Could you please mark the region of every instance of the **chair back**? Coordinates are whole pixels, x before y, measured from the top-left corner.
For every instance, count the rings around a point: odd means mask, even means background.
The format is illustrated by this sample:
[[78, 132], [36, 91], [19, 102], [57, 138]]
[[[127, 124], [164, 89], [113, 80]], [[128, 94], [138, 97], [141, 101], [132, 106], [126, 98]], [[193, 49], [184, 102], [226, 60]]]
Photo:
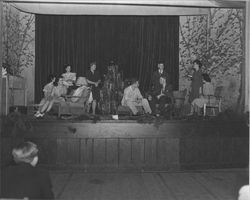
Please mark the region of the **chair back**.
[[174, 101], [175, 108], [181, 108], [183, 106], [187, 92], [187, 89], [185, 89], [181, 91], [173, 91]]
[[179, 91], [180, 90], [173, 91], [173, 95], [175, 99], [185, 99], [185, 97], [187, 93], [187, 89], [186, 89]]

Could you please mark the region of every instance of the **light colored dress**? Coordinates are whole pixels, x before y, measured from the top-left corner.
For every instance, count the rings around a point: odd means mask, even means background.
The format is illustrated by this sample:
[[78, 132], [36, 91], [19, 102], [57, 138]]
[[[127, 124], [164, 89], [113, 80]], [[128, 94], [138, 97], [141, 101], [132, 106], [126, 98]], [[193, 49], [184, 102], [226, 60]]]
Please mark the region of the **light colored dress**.
[[73, 84], [76, 80], [76, 73], [71, 72], [67, 72], [62, 74], [63, 80], [64, 85], [67, 86], [72, 86]]
[[63, 96], [67, 94], [67, 87], [64, 85], [59, 85], [55, 87], [54, 90], [54, 101], [57, 102], [65, 101], [64, 97]]
[[212, 82], [205, 82], [202, 87], [201, 89], [200, 87], [200, 93], [201, 93], [200, 97], [193, 100], [192, 105], [196, 105], [197, 107], [202, 108], [203, 106], [205, 106], [203, 105], [208, 103], [208, 100], [211, 104], [212, 103], [215, 101], [215, 97], [214, 97], [210, 95], [214, 95], [214, 88], [212, 84], [210, 83]]
[[53, 95], [55, 86], [54, 87], [53, 83], [49, 83], [45, 85], [43, 89], [44, 95], [44, 100], [49, 100], [49, 101], [53, 99]]
[[76, 85], [79, 86], [73, 93], [71, 100], [71, 102], [78, 102], [81, 98], [83, 103], [84, 102], [85, 104], [85, 102], [90, 103], [93, 101], [92, 92], [91, 93], [89, 86], [88, 88], [88, 83], [86, 78], [84, 77], [78, 77], [77, 82], [76, 80]]

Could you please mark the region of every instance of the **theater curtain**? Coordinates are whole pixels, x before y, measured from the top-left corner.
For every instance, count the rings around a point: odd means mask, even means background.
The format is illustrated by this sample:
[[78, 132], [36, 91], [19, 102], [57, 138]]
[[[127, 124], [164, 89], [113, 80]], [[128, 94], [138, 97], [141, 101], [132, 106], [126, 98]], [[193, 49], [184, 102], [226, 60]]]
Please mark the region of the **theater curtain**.
[[150, 87], [152, 72], [157, 69], [157, 62], [161, 61], [165, 63], [166, 68], [170, 75], [172, 83], [175, 89], [178, 89], [179, 63], [179, 16], [66, 16], [44, 15], [36, 15], [35, 32], [36, 43], [35, 80], [35, 98], [37, 103], [42, 97], [42, 89], [45, 84], [49, 74], [61, 75], [64, 71], [64, 65], [69, 63], [72, 67], [72, 71], [76, 72], [78, 76], [84, 76], [89, 67], [89, 63], [93, 61], [97, 61], [97, 69], [104, 75], [108, 64], [112, 59], [119, 66], [119, 70], [122, 71], [124, 78], [137, 77], [140, 81], [140, 90], [145, 91]]

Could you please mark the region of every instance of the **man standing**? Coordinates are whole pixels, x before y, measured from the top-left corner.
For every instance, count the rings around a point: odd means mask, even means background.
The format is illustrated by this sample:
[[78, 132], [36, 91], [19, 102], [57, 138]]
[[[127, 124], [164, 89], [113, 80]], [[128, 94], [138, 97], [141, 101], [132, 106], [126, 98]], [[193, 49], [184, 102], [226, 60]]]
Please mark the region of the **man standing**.
[[132, 79], [131, 81], [131, 85], [126, 88], [125, 88], [123, 97], [122, 102], [121, 101], [122, 106], [128, 106], [131, 110], [134, 116], [138, 114], [138, 108], [137, 110], [136, 106], [142, 106], [146, 114], [151, 114], [152, 112], [148, 102], [147, 99], [143, 98], [138, 87], [139, 87], [139, 81], [136, 79]]

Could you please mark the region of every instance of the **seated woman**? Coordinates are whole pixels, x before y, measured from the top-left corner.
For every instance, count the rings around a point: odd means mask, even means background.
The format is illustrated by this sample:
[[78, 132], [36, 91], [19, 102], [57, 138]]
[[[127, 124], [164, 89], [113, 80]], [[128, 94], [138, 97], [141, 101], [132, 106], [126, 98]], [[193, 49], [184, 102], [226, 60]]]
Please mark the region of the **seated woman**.
[[193, 115], [195, 112], [198, 113], [199, 113], [200, 109], [203, 108], [204, 104], [208, 103], [209, 99], [211, 103], [212, 100], [213, 102], [213, 97], [212, 99], [211, 95], [214, 95], [214, 88], [211, 82], [211, 80], [208, 74], [202, 74], [203, 84], [202, 88], [201, 86], [199, 91], [200, 95], [199, 98], [194, 99], [191, 104], [191, 111], [189, 115]]
[[71, 92], [74, 87], [74, 84], [76, 80], [76, 73], [71, 72], [71, 67], [70, 65], [66, 65], [65, 68], [65, 70], [66, 72], [62, 74], [63, 80], [64, 85], [68, 88], [68, 95]]
[[70, 100], [72, 101], [70, 102], [79, 102], [81, 100], [82, 103], [91, 103], [92, 101], [92, 95], [90, 95], [91, 91], [90, 92], [90, 87], [88, 87], [88, 83], [86, 78], [84, 77], [79, 77], [76, 82], [76, 86], [78, 86], [79, 87], [75, 90], [74, 91]]
[[84, 77], [79, 77], [76, 82], [76, 85], [79, 87], [75, 90], [71, 92], [73, 93], [70, 95], [66, 95], [66, 102], [60, 102], [58, 115], [60, 116], [65, 114], [70, 115], [80, 115], [85, 114], [89, 107], [90, 102], [92, 101], [91, 90], [87, 85], [88, 84], [86, 78]]
[[38, 111], [35, 113], [35, 117], [43, 117], [45, 113], [50, 111], [54, 102], [53, 97], [54, 99], [54, 87], [55, 89], [54, 83], [56, 79], [57, 78], [53, 75], [49, 75], [48, 80], [48, 84], [46, 84], [43, 90], [44, 94], [44, 98], [41, 101], [39, 105]]
[[61, 77], [63, 76], [59, 77], [57, 82], [57, 86], [55, 86], [54, 91], [54, 102], [60, 102], [65, 101], [65, 96], [67, 93], [67, 88], [64, 84], [63, 81], [63, 77]]
[[[152, 92], [151, 105], [154, 109], [157, 115], [164, 114], [165, 114], [166, 110], [166, 109], [169, 105], [173, 103], [173, 96], [172, 87], [169, 83], [168, 85], [167, 82], [166, 77], [160, 77], [159, 81], [161, 87], [157, 88], [156, 90]], [[159, 104], [159, 106], [157, 110], [156, 109], [156, 104]]]

